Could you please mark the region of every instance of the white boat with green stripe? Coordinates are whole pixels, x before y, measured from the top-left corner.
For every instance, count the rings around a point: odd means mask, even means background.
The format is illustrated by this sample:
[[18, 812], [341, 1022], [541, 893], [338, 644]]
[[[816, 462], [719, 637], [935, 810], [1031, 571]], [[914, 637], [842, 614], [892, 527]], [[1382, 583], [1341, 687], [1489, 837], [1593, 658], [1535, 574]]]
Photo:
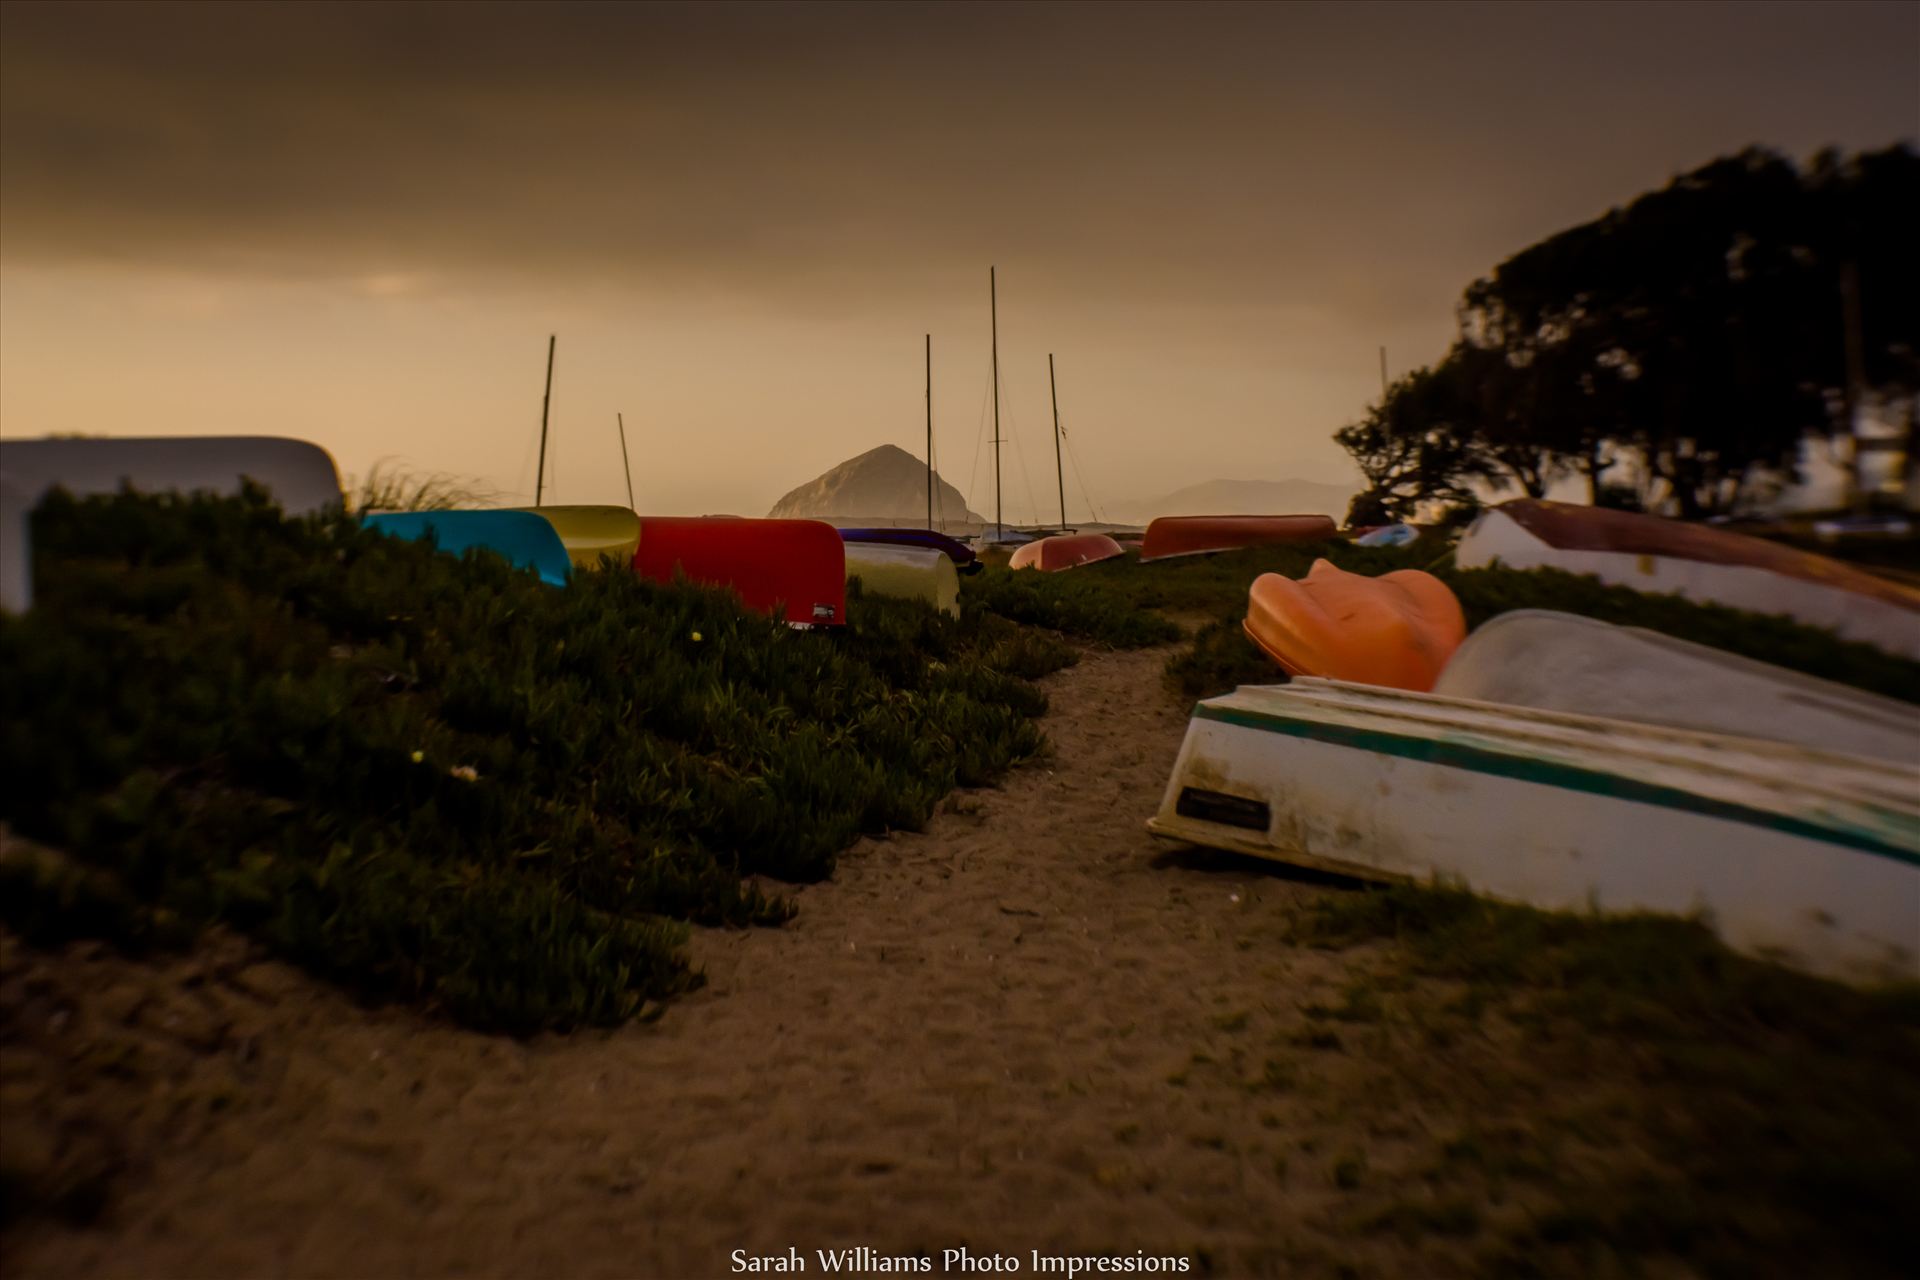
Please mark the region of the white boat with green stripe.
[[1282, 687], [1247, 687], [1198, 704], [1151, 832], [1159, 836], [1368, 879], [1452, 882], [1495, 898], [1551, 909], [1702, 914], [1730, 946], [1827, 976], [1866, 981], [1920, 978], [1920, 761], [1872, 759], [1770, 740], [1302, 678]]

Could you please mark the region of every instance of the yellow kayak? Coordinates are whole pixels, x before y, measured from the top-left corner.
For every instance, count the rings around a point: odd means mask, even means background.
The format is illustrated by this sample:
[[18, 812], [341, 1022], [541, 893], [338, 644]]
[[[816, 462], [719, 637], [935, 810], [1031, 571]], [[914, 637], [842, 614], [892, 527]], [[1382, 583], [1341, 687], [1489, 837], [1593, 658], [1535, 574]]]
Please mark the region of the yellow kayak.
[[630, 566], [638, 546], [641, 525], [638, 515], [630, 509], [612, 505], [551, 505], [524, 509], [545, 518], [558, 534], [574, 567], [588, 569], [599, 568], [603, 557], [610, 557], [623, 569]]
[[924, 600], [949, 616], [958, 617], [958, 575], [953, 561], [941, 551], [928, 548], [849, 542], [845, 546], [846, 573], [849, 580], [859, 577], [865, 591], [873, 594]]

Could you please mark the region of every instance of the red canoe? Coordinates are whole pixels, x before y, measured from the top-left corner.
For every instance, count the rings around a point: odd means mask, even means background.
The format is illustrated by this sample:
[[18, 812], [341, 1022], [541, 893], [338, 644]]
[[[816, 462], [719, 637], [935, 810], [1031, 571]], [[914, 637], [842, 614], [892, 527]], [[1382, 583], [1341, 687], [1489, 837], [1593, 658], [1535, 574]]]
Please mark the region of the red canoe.
[[672, 582], [677, 570], [691, 581], [734, 588], [748, 608], [772, 614], [783, 603], [785, 620], [794, 624], [842, 625], [846, 622], [844, 544], [834, 526], [820, 521], [723, 517], [642, 517], [639, 544], [632, 563], [637, 574], [652, 581]]
[[1222, 551], [1264, 544], [1332, 539], [1338, 531], [1333, 520], [1323, 515], [1288, 515], [1274, 516], [1238, 515], [1165, 517], [1154, 519], [1148, 526], [1142, 546], [1142, 561]]
[[1051, 536], [1021, 546], [1010, 559], [1009, 567], [1013, 569], [1031, 568], [1049, 572], [1059, 571], [1124, 555], [1123, 549], [1113, 538], [1103, 534], [1089, 533]]

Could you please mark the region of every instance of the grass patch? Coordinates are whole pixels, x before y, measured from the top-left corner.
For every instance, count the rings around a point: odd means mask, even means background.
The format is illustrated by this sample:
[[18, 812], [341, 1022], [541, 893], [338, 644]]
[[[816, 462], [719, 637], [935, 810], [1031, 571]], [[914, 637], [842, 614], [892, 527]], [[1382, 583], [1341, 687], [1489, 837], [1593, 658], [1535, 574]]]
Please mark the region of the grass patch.
[[1013, 621], [1058, 631], [1077, 638], [1125, 650], [1177, 641], [1183, 633], [1175, 623], [1132, 602], [1124, 585], [1128, 567], [1137, 567], [1131, 554], [1123, 561], [1106, 562], [1054, 573], [990, 566], [961, 580], [963, 606], [982, 609]]
[[802, 633], [740, 609], [730, 593], [591, 573], [558, 591], [482, 552], [459, 559], [363, 530], [346, 517], [286, 521], [257, 493], [235, 501], [52, 497], [34, 517], [36, 608], [0, 621], [0, 819], [71, 860], [10, 859], [0, 891], [6, 922], [39, 940], [93, 933], [136, 948], [221, 920], [367, 998], [419, 1001], [476, 1027], [513, 1031], [616, 1022], [699, 981], [682, 954], [682, 923], [779, 923], [792, 909], [742, 879], [816, 880], [859, 833], [922, 826], [951, 787], [983, 784], [1040, 748], [1045, 696], [1026, 679], [1071, 661], [1070, 649], [976, 608], [956, 622], [917, 602], [861, 597], [843, 634]]
[[[1658, 1151], [1662, 1173], [1603, 1191], [1583, 1189], [1579, 1206], [1545, 1215], [1509, 1242], [1511, 1263], [1598, 1244], [1620, 1254], [1677, 1256], [1713, 1275], [1900, 1274], [1920, 1246], [1910, 1209], [1920, 1190], [1920, 987], [1849, 988], [1736, 956], [1698, 922], [1656, 917], [1598, 918], [1504, 906], [1450, 888], [1398, 886], [1324, 896], [1300, 915], [1296, 935], [1303, 942], [1339, 948], [1388, 937], [1400, 945], [1399, 963], [1418, 973], [1468, 982], [1489, 1004], [1579, 1031], [1560, 1048], [1572, 1070], [1595, 1035], [1626, 1051], [1636, 1077], [1626, 1125]], [[1481, 1159], [1483, 1143], [1456, 1139], [1444, 1153], [1457, 1162]]]
[[1279, 667], [1245, 634], [1239, 615], [1215, 620], [1196, 630], [1191, 643], [1169, 658], [1164, 671], [1169, 686], [1183, 695], [1197, 699], [1225, 693], [1245, 684], [1274, 684], [1285, 678]]

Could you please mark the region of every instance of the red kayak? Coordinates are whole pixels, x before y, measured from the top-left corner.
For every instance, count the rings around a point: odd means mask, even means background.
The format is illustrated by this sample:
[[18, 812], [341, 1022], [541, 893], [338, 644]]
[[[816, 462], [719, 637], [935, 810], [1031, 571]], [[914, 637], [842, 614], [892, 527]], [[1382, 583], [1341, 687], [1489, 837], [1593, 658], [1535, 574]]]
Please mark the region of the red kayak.
[[1125, 552], [1114, 539], [1104, 534], [1088, 533], [1046, 537], [1022, 546], [1011, 557], [1009, 567], [1013, 569], [1031, 568], [1049, 572], [1059, 571], [1120, 556]]
[[673, 582], [677, 570], [691, 581], [734, 588], [748, 608], [771, 614], [783, 604], [785, 621], [800, 625], [843, 625], [846, 620], [844, 543], [834, 526], [823, 522], [799, 519], [748, 519], [733, 517], [642, 517], [639, 544], [632, 563], [637, 574], [655, 582]]
[[1149, 523], [1142, 546], [1142, 561], [1223, 551], [1264, 544], [1332, 539], [1337, 533], [1334, 521], [1325, 515], [1234, 516], [1191, 516], [1158, 518]]

